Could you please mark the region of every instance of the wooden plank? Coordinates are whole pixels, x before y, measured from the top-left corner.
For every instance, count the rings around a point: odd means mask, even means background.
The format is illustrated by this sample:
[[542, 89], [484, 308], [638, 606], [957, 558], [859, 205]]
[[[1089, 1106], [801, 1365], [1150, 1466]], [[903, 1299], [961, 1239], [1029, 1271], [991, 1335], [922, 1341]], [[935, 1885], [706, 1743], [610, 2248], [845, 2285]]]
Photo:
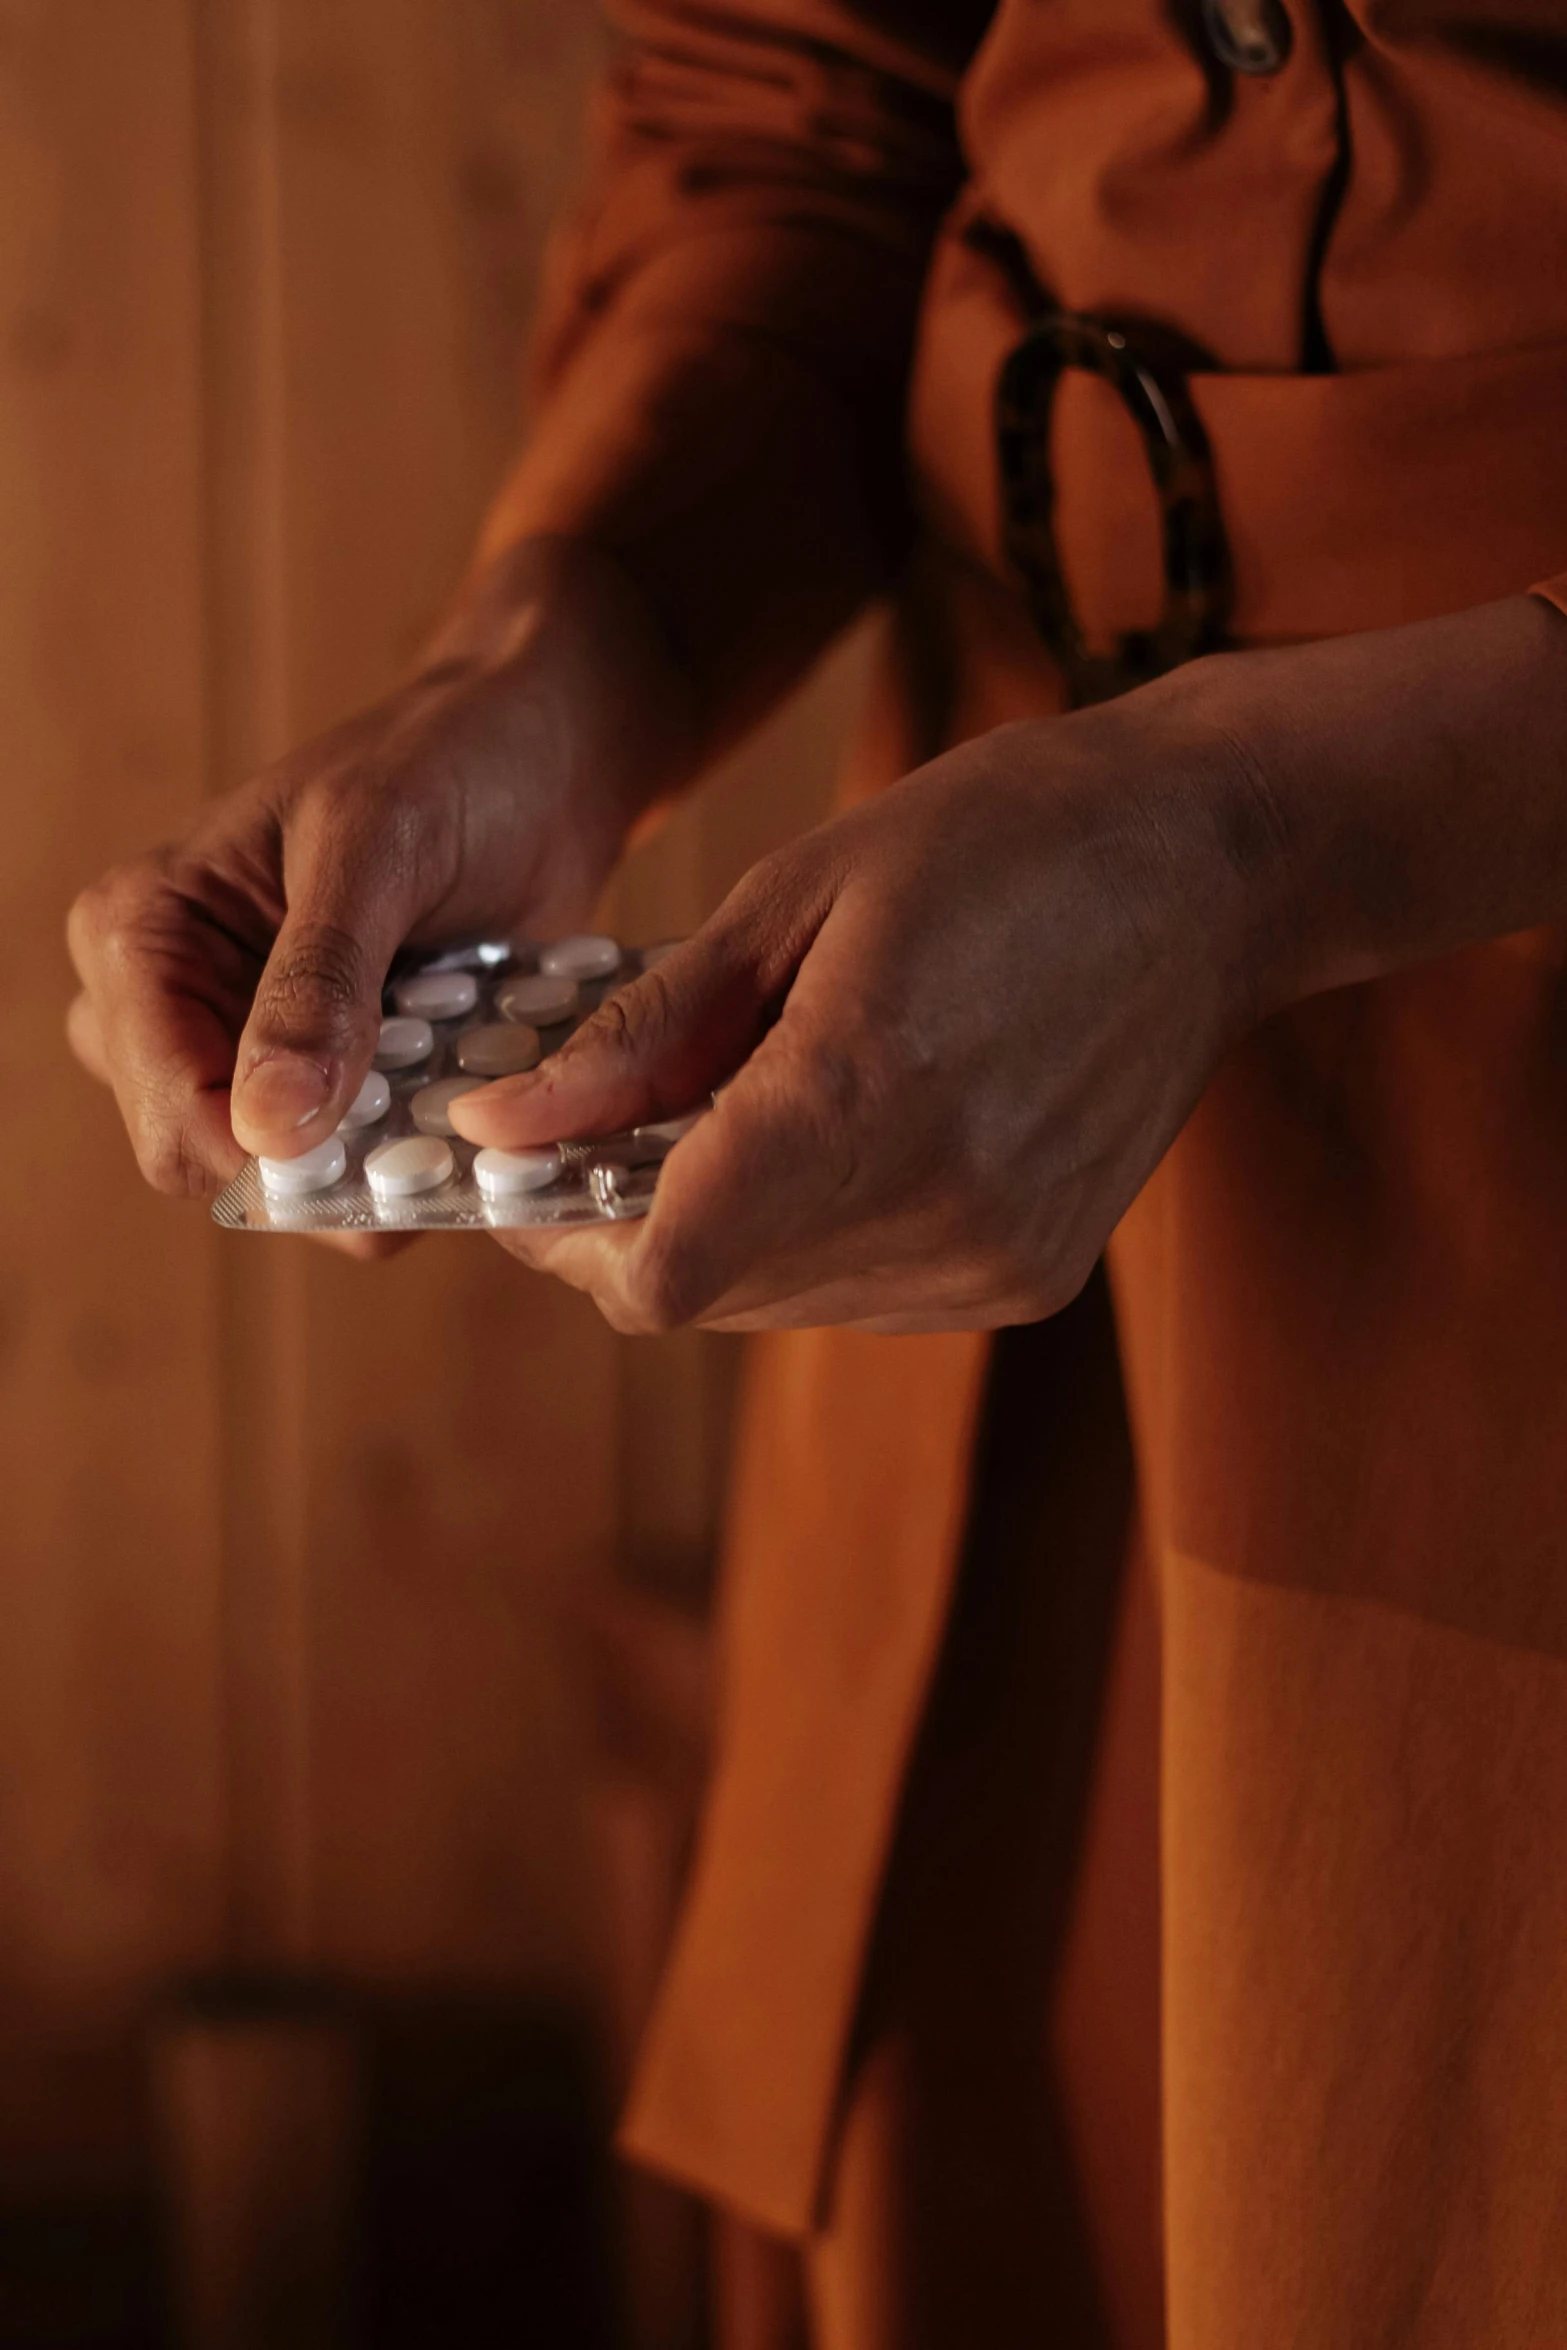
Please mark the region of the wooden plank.
[[[303, 1797], [299, 1895], [287, 1947], [371, 1975], [572, 1976], [589, 1916], [581, 1883], [582, 1704], [555, 1597], [564, 1579], [617, 1565], [689, 1596], [709, 1575], [722, 1496], [734, 1346], [698, 1337], [639, 1347], [612, 1339], [586, 1307], [460, 1239], [373, 1271], [298, 1256], [296, 1324], [246, 1389], [251, 1426], [275, 1428], [269, 1457], [296, 1463], [268, 1489], [292, 1492]], [[516, 434], [523, 333], [547, 222], [571, 162], [579, 91], [598, 48], [591, 13], [503, 0], [269, 0], [272, 78], [249, 98], [269, 125], [277, 347], [268, 369], [278, 420], [271, 558], [278, 564], [280, 707], [295, 738], [383, 687], [409, 659], [464, 561], [474, 526]], [[745, 861], [819, 809], [855, 662], [852, 654], [643, 853], [615, 894], [627, 931], [647, 937], [690, 926]]]
[[202, 1212], [157, 1200], [139, 1184], [110, 1101], [77, 1072], [62, 1049], [61, 1020], [71, 987], [60, 933], [67, 900], [102, 866], [184, 825], [198, 801], [203, 774], [197, 269], [190, 57], [185, 0], [142, 0], [134, 10], [74, 0], [9, 0], [0, 17], [0, 767], [7, 779], [7, 854], [0, 883], [0, 1048], [8, 1146], [0, 1209], [0, 1615], [0, 2172], [36, 2179], [132, 2165], [137, 2101], [129, 2016], [152, 1978], [210, 1947], [216, 1927], [218, 1430], [212, 1392], [214, 1242]]
[[[428, 1243], [393, 1266], [368, 1269], [301, 1254], [301, 1319], [276, 1368], [301, 1432], [298, 1509], [308, 1776], [308, 1898], [301, 1953], [359, 1976], [405, 1981], [443, 1976], [523, 1982], [571, 1976], [580, 1948], [580, 1741], [553, 1594], [560, 1577], [613, 1551], [617, 1534], [615, 1344], [588, 1309], [469, 1240]], [[536, 84], [516, 117], [530, 56], [506, 44], [525, 11], [407, 0], [276, 0], [276, 73], [269, 96], [276, 145], [285, 699], [290, 733], [303, 735], [395, 678], [451, 590], [516, 420], [516, 379], [493, 368], [494, 285], [473, 244], [494, 235], [501, 156], [546, 103]], [[547, 103], [570, 107], [557, 79]]]
[[[275, 107], [277, 29], [271, 0], [192, 9], [196, 67], [193, 118], [200, 167], [196, 201], [201, 268], [204, 644], [208, 792], [219, 794], [284, 750], [290, 741], [285, 490], [284, 311]], [[303, 1961], [308, 1945], [308, 1792], [301, 1399], [290, 1396], [289, 1367], [298, 1347], [303, 1291], [299, 1261], [219, 1244], [214, 1379], [222, 1429], [223, 1852], [221, 1965], [253, 1971]]]
[[[141, 1188], [109, 1104], [64, 1059], [62, 909], [81, 879], [186, 822], [201, 799], [394, 679], [449, 591], [519, 424], [522, 337], [547, 222], [570, 170], [596, 21], [573, 0], [1, 0], [0, 8], [0, 762], [14, 779], [0, 938], [0, 1050], [17, 1153], [0, 1204], [0, 1605], [0, 2174], [135, 2167], [135, 2009], [158, 1979], [192, 1966], [335, 1969], [393, 1986], [447, 1979], [583, 1995], [606, 1901], [593, 1855], [600, 1766], [561, 1592], [617, 1573], [700, 1599], [721, 1502], [735, 1348], [724, 1341], [618, 1342], [584, 1305], [471, 1241], [432, 1242], [386, 1269], [229, 1237]], [[617, 920], [642, 937], [689, 928], [749, 856], [819, 808], [854, 655], [637, 857], [616, 892]], [[647, 1976], [676, 1876], [679, 1821], [667, 1832], [634, 1963]]]

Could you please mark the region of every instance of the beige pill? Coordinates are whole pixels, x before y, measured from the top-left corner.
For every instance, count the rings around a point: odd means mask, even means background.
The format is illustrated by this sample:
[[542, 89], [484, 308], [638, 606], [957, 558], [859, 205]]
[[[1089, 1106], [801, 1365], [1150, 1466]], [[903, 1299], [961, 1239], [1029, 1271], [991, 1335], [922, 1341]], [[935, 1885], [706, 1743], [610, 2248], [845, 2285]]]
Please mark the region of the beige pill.
[[385, 1200], [414, 1196], [437, 1188], [451, 1177], [455, 1164], [449, 1145], [438, 1138], [417, 1136], [387, 1141], [370, 1152], [365, 1161], [365, 1172], [376, 1199]]
[[486, 1080], [475, 1076], [459, 1076], [442, 1079], [420, 1089], [412, 1098], [410, 1110], [413, 1123], [421, 1134], [449, 1138], [455, 1133], [448, 1116], [451, 1102], [463, 1095], [482, 1089]]
[[495, 1007], [506, 1021], [543, 1027], [557, 1024], [573, 1017], [581, 1007], [580, 985], [572, 978], [537, 974], [510, 979], [496, 990]]
[[465, 1072], [483, 1078], [497, 1077], [525, 1072], [535, 1067], [541, 1058], [541, 1045], [537, 1030], [521, 1022], [480, 1026], [466, 1032], [457, 1039], [456, 1054], [459, 1066]]

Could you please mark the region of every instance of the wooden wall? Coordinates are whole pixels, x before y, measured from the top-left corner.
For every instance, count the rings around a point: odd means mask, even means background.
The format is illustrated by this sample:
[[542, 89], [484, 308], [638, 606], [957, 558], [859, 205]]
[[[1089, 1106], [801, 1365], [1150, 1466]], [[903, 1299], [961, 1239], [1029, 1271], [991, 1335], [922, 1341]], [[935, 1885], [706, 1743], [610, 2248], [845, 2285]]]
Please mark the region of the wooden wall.
[[[569, 1595], [599, 1588], [699, 1594], [711, 1554], [735, 1361], [725, 1341], [617, 1342], [586, 1309], [471, 1238], [434, 1239], [386, 1268], [227, 1234], [139, 1187], [111, 1107], [64, 1054], [63, 908], [96, 868], [186, 824], [201, 800], [391, 680], [441, 606], [518, 425], [519, 362], [546, 223], [572, 172], [578, 101], [600, 41], [587, 0], [0, 0], [0, 1029], [0, 2341], [8, 2341], [4, 2207], [113, 2190], [147, 2170], [142, 2027], [151, 1999], [191, 1970], [318, 1972], [394, 1991], [452, 1985], [583, 2001], [608, 1978], [632, 2021], [650, 1960], [605, 1945], [655, 1934], [673, 1848], [659, 1856], [656, 1810], [622, 1812], [604, 1863], [602, 1757]], [[816, 813], [855, 672], [853, 651], [649, 847], [616, 888], [629, 935], [689, 925], [757, 849]]]

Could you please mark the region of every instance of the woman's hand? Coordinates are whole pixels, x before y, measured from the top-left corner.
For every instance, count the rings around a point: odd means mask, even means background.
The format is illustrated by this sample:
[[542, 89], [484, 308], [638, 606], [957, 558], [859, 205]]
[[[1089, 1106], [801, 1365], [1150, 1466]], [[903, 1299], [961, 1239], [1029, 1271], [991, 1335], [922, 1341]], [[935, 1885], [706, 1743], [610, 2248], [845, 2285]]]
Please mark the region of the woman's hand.
[[107, 873], [72, 908], [68, 937], [83, 991], [70, 1011], [69, 1036], [84, 1065], [113, 1086], [143, 1173], [162, 1191], [205, 1195], [235, 1173], [245, 1149], [291, 1157], [331, 1133], [371, 1064], [386, 968], [398, 945], [578, 924], [591, 906], [636, 815], [686, 770], [692, 755], [686, 702], [630, 584], [609, 560], [565, 541], [534, 541], [494, 566], [413, 682], [218, 802], [186, 839]]
[[1198, 1098], [1221, 1053], [1263, 1015], [1308, 995], [1567, 916], [1567, 620], [1539, 597], [1520, 596], [1438, 620], [1294, 649], [1208, 658], [1098, 710], [1009, 727], [966, 746], [752, 871], [699, 935], [605, 1005], [541, 1070], [457, 1101], [452, 1122], [474, 1140], [508, 1147], [601, 1132], [686, 1111], [731, 1076], [712, 1113], [673, 1149], [646, 1222], [586, 1232], [507, 1235], [514, 1252], [589, 1290], [617, 1326], [851, 1324], [887, 1330], [996, 1325], [1045, 1315], [1068, 1301]]
[[610, 1001], [539, 1071], [453, 1103], [452, 1122], [474, 1141], [507, 1147], [609, 1131], [686, 1112], [723, 1083], [714, 1111], [673, 1149], [647, 1220], [588, 1232], [505, 1234], [513, 1253], [588, 1290], [618, 1328], [657, 1331], [690, 1322], [737, 1328], [829, 1322], [888, 1330], [991, 1326], [1046, 1316], [1077, 1293], [1113, 1228], [1187, 1116], [1222, 1051], [1255, 1018], [1258, 934], [1277, 898], [1278, 834], [1258, 776], [1181, 688], [1159, 688], [1100, 711], [1010, 726], [966, 746], [753, 869], [699, 934]]

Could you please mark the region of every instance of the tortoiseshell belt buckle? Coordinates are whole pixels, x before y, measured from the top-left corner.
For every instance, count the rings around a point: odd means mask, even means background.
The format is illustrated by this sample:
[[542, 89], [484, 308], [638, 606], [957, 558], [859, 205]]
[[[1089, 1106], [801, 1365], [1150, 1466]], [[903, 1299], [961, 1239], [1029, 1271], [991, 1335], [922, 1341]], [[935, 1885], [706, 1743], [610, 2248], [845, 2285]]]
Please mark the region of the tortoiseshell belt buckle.
[[[1231, 571], [1207, 437], [1190, 395], [1184, 368], [1153, 347], [1156, 334], [1103, 316], [1042, 309], [1003, 366], [997, 388], [996, 417], [1007, 555], [1026, 586], [1032, 613], [1044, 639], [1063, 671], [1074, 706], [1107, 700], [1223, 644], [1231, 601]], [[1067, 368], [1085, 369], [1111, 384], [1139, 430], [1160, 509], [1164, 584], [1164, 609], [1154, 630], [1125, 633], [1107, 652], [1091, 649], [1082, 631], [1061, 568], [1054, 526], [1055, 492], [1050, 460], [1050, 425], [1057, 385]]]

